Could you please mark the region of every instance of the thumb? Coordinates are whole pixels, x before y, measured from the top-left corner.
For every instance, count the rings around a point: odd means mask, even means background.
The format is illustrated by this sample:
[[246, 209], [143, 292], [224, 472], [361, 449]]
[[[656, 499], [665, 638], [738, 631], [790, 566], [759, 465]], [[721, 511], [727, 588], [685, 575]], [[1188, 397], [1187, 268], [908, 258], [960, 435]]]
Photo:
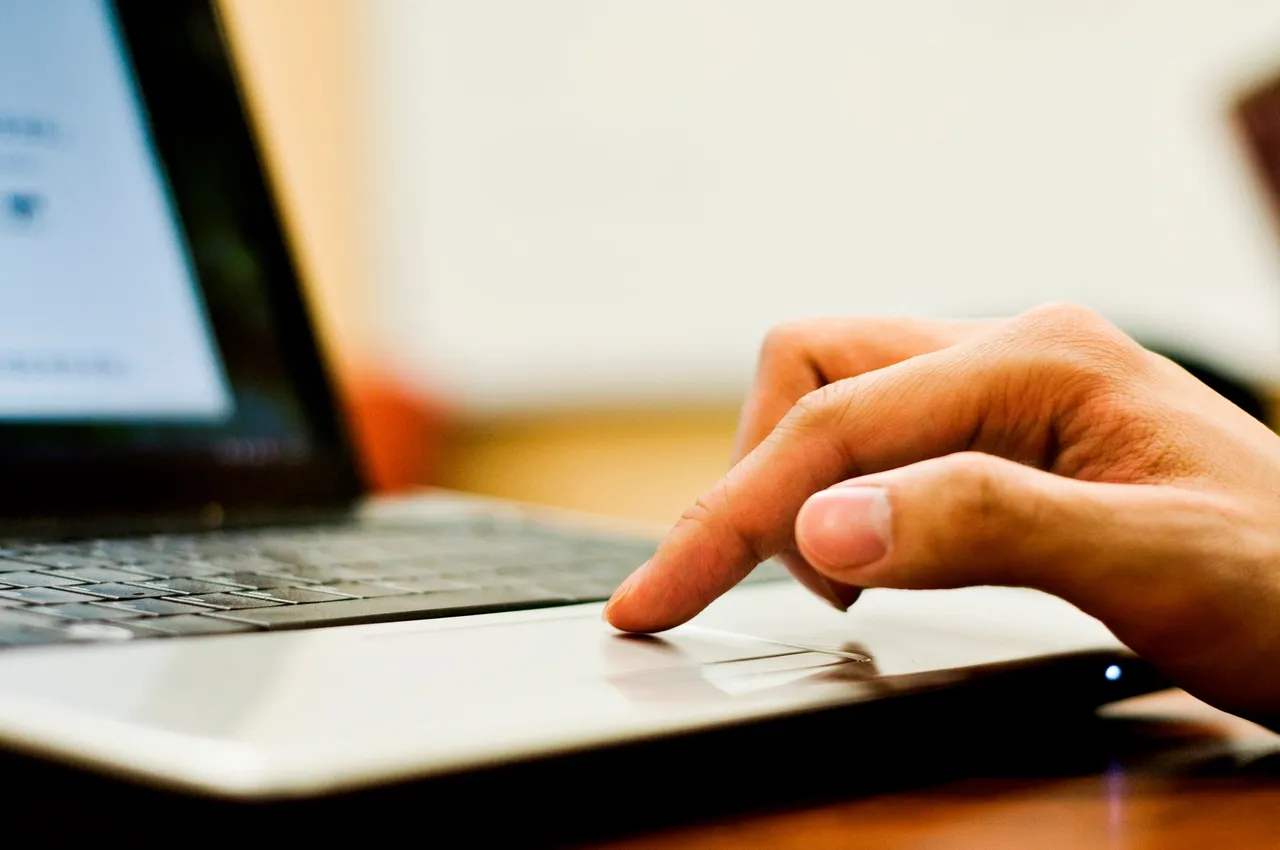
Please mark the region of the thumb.
[[959, 453], [848, 481], [811, 496], [796, 517], [796, 539], [800, 552], [818, 572], [838, 582], [860, 587], [945, 588], [974, 585], [1028, 586], [1052, 592], [1103, 618], [1116, 601], [1140, 592], [1150, 603], [1158, 603], [1160, 576], [1170, 557], [1186, 560], [1189, 541], [1201, 538], [1206, 514], [1196, 494], [1169, 487], [1076, 481], [981, 453]]

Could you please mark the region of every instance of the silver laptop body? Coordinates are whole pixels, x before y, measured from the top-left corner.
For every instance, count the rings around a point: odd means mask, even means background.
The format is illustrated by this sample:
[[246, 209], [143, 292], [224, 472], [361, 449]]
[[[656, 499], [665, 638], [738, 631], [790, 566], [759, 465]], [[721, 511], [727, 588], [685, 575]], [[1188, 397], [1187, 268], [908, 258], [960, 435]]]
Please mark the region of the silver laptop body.
[[68, 0], [58, 3], [0, 0], [0, 481], [0, 747], [191, 793], [250, 799], [300, 797], [503, 766], [577, 752], [837, 710], [1002, 681], [1007, 698], [1039, 706], [1058, 699], [1087, 708], [1156, 686], [1156, 680], [1102, 625], [1059, 600], [1032, 591], [984, 588], [943, 592], [870, 591], [847, 615], [828, 609], [768, 565], [688, 625], [650, 639], [617, 634], [600, 621], [603, 598], [654, 547], [659, 532], [442, 492], [395, 500], [367, 499], [341, 424], [238, 92], [215, 10], [209, 0]]

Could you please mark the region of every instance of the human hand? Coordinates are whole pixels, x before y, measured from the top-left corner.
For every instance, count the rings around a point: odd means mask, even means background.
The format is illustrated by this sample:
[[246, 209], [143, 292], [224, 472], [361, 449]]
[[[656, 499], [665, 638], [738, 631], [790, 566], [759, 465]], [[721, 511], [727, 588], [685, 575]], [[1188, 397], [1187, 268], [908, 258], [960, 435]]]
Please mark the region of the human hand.
[[1109, 323], [1080, 307], [1052, 305], [1006, 320], [961, 323], [895, 319], [835, 319], [786, 325], [769, 336], [739, 430], [736, 466], [681, 517], [654, 556], [617, 589], [606, 610], [607, 621], [624, 631], [655, 632], [685, 622], [768, 557], [779, 555], [804, 585], [843, 609], [866, 587], [946, 588], [970, 585], [1028, 586], [1056, 594], [1103, 621], [1125, 643], [1186, 689], [1222, 707], [1254, 715], [1280, 714], [1280, 437], [1171, 362], [1142, 348]]

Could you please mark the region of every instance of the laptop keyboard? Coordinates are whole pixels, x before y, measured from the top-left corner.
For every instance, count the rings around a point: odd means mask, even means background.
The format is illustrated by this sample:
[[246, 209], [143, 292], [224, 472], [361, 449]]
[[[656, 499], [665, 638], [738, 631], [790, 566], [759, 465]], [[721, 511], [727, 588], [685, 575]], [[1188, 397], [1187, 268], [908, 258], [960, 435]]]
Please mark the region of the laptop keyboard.
[[[359, 523], [25, 545], [0, 546], [0, 647], [302, 628], [460, 615], [600, 601], [653, 552], [655, 541], [593, 534], [530, 521], [483, 518], [402, 524]], [[774, 564], [753, 572], [751, 580], [777, 578], [785, 573]]]

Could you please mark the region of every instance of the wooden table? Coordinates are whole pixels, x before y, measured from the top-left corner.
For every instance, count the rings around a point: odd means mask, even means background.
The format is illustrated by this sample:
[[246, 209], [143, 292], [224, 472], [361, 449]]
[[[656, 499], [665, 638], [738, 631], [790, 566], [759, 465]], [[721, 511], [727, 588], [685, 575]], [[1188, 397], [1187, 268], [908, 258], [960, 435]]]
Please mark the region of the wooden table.
[[1280, 847], [1280, 736], [1206, 706], [1182, 692], [1164, 692], [1108, 707], [1090, 742], [1050, 746], [1015, 767], [974, 763], [974, 775], [935, 785], [735, 817], [724, 821], [690, 825], [598, 846], [621, 850], [652, 848], [847, 848], [851, 847], [972, 848], [1228, 848]]

